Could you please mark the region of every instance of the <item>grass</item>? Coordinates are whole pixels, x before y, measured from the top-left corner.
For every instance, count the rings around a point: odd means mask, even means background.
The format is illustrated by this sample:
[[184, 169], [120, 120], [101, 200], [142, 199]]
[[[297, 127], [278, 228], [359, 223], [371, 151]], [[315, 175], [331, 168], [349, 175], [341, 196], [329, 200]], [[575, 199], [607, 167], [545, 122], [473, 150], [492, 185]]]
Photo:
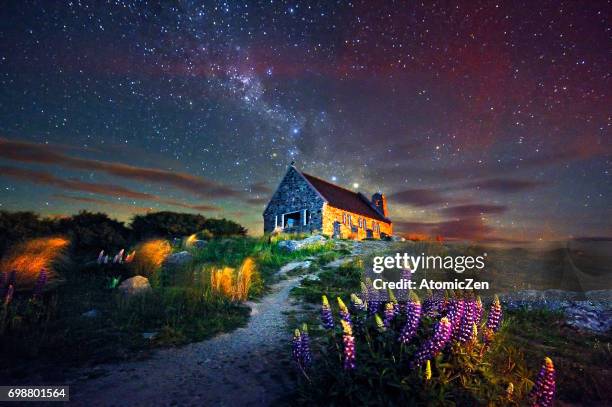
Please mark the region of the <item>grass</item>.
[[[279, 249], [276, 242], [263, 238], [240, 237], [213, 239], [203, 248], [196, 248], [187, 241], [185, 247], [171, 247], [166, 241], [157, 240], [145, 242], [136, 247], [136, 255], [132, 263], [99, 265], [94, 261], [97, 253], [86, 259], [74, 259], [67, 268], [61, 270], [62, 284], [49, 288], [41, 298], [32, 301], [31, 291], [17, 292], [9, 306], [0, 306], [0, 376], [3, 382], [17, 381], [34, 373], [57, 380], [58, 369], [76, 366], [92, 366], [100, 363], [145, 357], [155, 348], [180, 345], [205, 339], [221, 332], [228, 332], [247, 323], [250, 311], [242, 301], [261, 297], [278, 278], [275, 274], [281, 266], [291, 261], [300, 260], [329, 251], [333, 245], [327, 243], [292, 253]], [[135, 274], [148, 275], [153, 288], [151, 293], [127, 299], [115, 288], [118, 282]], [[171, 251], [189, 250], [194, 260], [182, 266], [170, 268], [162, 267], [159, 259]], [[227, 293], [216, 290], [211, 282], [211, 271], [225, 268], [231, 270]], [[93, 311], [95, 317], [86, 317], [82, 314]]]
[[[306, 280], [292, 291], [292, 295], [305, 303], [306, 314], [290, 315], [293, 328], [307, 322], [316, 350], [314, 371], [310, 376], [311, 382], [303, 381], [298, 397], [303, 404], [330, 403], [384, 404], [389, 405], [408, 403], [464, 404], [477, 405], [489, 402], [496, 404], [511, 404], [515, 402], [498, 398], [511, 380], [515, 387], [515, 396], [525, 397], [546, 355], [554, 361], [557, 373], [557, 400], [570, 404], [593, 405], [607, 405], [612, 403], [612, 396], [607, 388], [612, 378], [612, 336], [577, 331], [565, 325], [562, 313], [535, 310], [505, 311], [505, 322], [490, 352], [476, 370], [477, 374], [463, 377], [450, 366], [458, 360], [442, 361], [434, 366], [434, 377], [438, 375], [439, 385], [420, 387], [421, 377], [415, 376], [390, 359], [390, 348], [373, 351], [376, 347], [358, 348], [359, 362], [365, 369], [349, 378], [338, 368], [340, 364], [336, 351], [343, 347], [338, 336], [330, 343], [329, 333], [321, 327], [319, 314], [322, 294], [328, 295], [334, 315], [339, 315], [335, 297], [340, 296], [347, 303], [352, 292], [359, 293], [359, 283], [363, 278], [363, 264], [353, 262], [336, 269], [322, 270], [317, 274], [319, 278]], [[513, 254], [499, 251], [492, 260], [494, 277], [507, 289], [517, 288], [517, 281], [529, 281], [541, 288], [550, 288], [548, 277], [524, 278], [522, 269], [519, 277], [507, 271], [512, 265], [507, 258]], [[423, 243], [406, 243], [405, 247], [418, 253], [444, 253], [444, 248]], [[527, 267], [522, 256], [516, 261], [532, 273], [543, 267], [547, 260], [535, 259], [535, 254], [530, 253], [534, 263]], [[459, 356], [464, 364], [467, 355]], [[368, 338], [375, 344], [380, 345], [376, 339]], [[480, 252], [480, 247], [469, 249]]]

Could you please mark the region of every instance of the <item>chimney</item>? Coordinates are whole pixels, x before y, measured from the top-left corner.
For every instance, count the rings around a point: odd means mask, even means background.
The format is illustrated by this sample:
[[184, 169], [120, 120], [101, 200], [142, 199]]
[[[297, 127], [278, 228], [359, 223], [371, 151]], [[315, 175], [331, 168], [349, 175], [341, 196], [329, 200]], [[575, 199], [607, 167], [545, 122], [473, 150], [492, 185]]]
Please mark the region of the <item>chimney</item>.
[[385, 217], [389, 216], [388, 215], [388, 212], [386, 198], [381, 192], [379, 192], [372, 195], [372, 203], [379, 213]]

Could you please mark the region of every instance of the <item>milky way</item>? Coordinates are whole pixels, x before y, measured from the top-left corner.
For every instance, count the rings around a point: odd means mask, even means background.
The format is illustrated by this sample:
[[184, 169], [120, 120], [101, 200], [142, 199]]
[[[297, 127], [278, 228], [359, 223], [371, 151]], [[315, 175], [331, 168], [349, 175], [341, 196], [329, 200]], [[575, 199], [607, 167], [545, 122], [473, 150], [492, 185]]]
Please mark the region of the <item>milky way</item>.
[[610, 2], [489, 2], [467, 1], [425, 4], [410, 2], [182, 2], [157, 7], [133, 1], [63, 3], [18, 1], [2, 7], [0, 63], [2, 90], [0, 97], [0, 209], [38, 211], [47, 215], [72, 214], [80, 209], [103, 210], [121, 219], [149, 210], [181, 210], [231, 218], [243, 223], [255, 234], [262, 232], [262, 209], [291, 160], [304, 171], [365, 192], [385, 191], [397, 232], [497, 241], [556, 240], [573, 236], [611, 236], [610, 183], [610, 11]]

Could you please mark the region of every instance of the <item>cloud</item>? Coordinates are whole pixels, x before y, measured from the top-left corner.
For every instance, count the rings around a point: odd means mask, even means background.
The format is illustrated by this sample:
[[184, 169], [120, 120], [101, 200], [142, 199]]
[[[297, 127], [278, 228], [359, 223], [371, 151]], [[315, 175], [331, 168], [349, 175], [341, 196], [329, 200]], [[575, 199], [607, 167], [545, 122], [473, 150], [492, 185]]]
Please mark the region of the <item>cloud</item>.
[[502, 193], [512, 193], [521, 192], [527, 190], [532, 190], [547, 184], [547, 183], [539, 181], [535, 181], [504, 178], [491, 178], [493, 179], [488, 179], [476, 181], [464, 185], [464, 188], [475, 188], [497, 192]]
[[137, 206], [125, 203], [115, 202], [92, 197], [76, 196], [60, 194], [54, 194], [52, 197], [64, 201], [69, 201], [81, 203], [85, 203], [97, 205], [101, 205], [110, 207], [118, 209], [126, 209], [131, 212], [140, 213], [144, 213], [154, 210], [150, 207]]
[[18, 141], [0, 138], [0, 157], [16, 161], [41, 164], [52, 164], [74, 169], [103, 172], [118, 177], [147, 182], [167, 185], [193, 193], [199, 196], [214, 197], [235, 197], [242, 196], [241, 192], [207, 179], [184, 173], [146, 167], [140, 167], [119, 163], [73, 157], [58, 152], [54, 146]]
[[160, 197], [156, 195], [137, 191], [124, 187], [112, 184], [102, 183], [92, 183], [71, 179], [65, 180], [47, 172], [6, 166], [0, 166], [0, 175], [23, 180], [37, 184], [51, 186], [66, 190], [93, 193], [106, 196], [145, 200], [178, 207], [200, 211], [211, 211], [220, 209], [214, 206], [204, 204], [198, 205], [187, 204], [183, 202], [171, 199]]
[[469, 204], [465, 205], [454, 206], [442, 209], [441, 212], [447, 216], [458, 217], [462, 218], [463, 217], [479, 216], [485, 214], [497, 214], [504, 213], [508, 209], [507, 206], [496, 205], [486, 204]]
[[438, 192], [430, 189], [409, 189], [394, 193], [388, 196], [388, 199], [401, 204], [409, 204], [421, 207], [424, 207], [447, 202], [449, 200]]

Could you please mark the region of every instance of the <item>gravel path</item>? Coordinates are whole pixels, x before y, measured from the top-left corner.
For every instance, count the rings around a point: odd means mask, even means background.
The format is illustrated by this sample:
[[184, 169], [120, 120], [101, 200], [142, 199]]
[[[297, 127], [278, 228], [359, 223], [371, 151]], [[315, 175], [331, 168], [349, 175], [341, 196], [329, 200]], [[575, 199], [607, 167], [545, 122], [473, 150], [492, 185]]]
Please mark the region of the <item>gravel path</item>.
[[161, 405], [234, 406], [267, 406], [288, 395], [294, 387], [291, 371], [285, 313], [293, 308], [288, 298], [290, 289], [298, 284], [301, 277], [293, 277], [274, 285], [273, 292], [257, 303], [248, 303], [252, 308], [251, 317], [247, 326], [226, 334], [222, 334], [209, 340], [177, 348], [161, 350], [148, 360], [101, 366], [109, 373], [105, 376], [71, 384], [71, 405], [94, 406], [142, 406]]

